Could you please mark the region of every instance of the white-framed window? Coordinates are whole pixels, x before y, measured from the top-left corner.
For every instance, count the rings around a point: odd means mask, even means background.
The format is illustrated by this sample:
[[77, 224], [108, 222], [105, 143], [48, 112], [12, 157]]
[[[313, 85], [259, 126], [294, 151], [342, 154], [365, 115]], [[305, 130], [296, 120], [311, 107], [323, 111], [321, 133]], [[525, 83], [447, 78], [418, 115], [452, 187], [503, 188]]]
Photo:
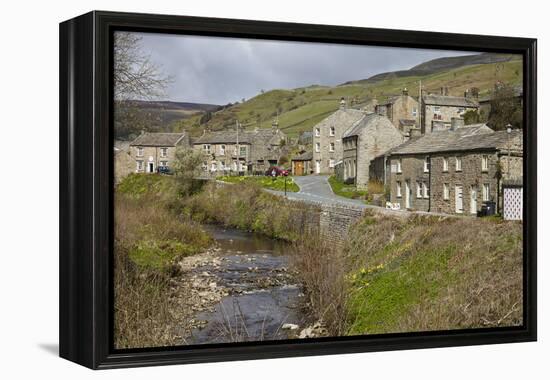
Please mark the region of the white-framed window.
[[225, 155], [226, 146], [224, 145], [220, 145], [220, 155]]
[[434, 106], [433, 109], [434, 119], [439, 120], [441, 120], [442, 116], [441, 114], [441, 110], [440, 106]]
[[429, 172], [430, 168], [430, 166], [429, 157], [425, 157], [424, 161], [423, 166], [424, 169], [423, 169], [425, 173]]
[[449, 166], [448, 157], [443, 157], [443, 172], [448, 172], [449, 168]]
[[416, 192], [417, 198], [422, 198], [422, 183], [418, 181], [416, 183], [416, 190], [417, 190]]
[[144, 153], [144, 151], [143, 147], [137, 147], [137, 155], [138, 157], [142, 157]]
[[457, 172], [462, 171], [462, 161], [461, 157], [458, 157], [458, 155], [455, 159], [455, 169]]
[[464, 107], [460, 107], [457, 109], [457, 113], [459, 114], [463, 114], [466, 110]]
[[401, 183], [402, 182], [398, 181], [396, 183], [397, 188], [396, 186], [396, 197], [401, 198], [402, 196], [402, 192]]
[[315, 143], [315, 152], [320, 152], [320, 143]]
[[450, 190], [449, 185], [448, 183], [444, 183], [443, 186], [443, 199], [445, 200], [449, 200], [450, 198]]
[[246, 146], [240, 146], [240, 157], [245, 156], [246, 156]]
[[208, 166], [207, 162], [203, 162], [202, 165], [203, 170], [206, 171], [208, 170]]
[[167, 148], [161, 148], [160, 151], [160, 156], [162, 157], [166, 157], [167, 155]]
[[413, 117], [417, 117], [417, 109], [418, 108], [414, 107], [412, 109], [412, 115]]
[[143, 161], [141, 160], [137, 160], [139, 161], [136, 161], [137, 166], [136, 167], [137, 171], [143, 171]]
[[168, 165], [168, 161], [160, 161], [160, 166], [163, 167], [167, 167]]
[[423, 182], [422, 185], [423, 193], [423, 197], [425, 198], [429, 198], [429, 187], [428, 187], [426, 182]]
[[489, 158], [488, 155], [483, 155], [481, 159], [482, 169], [484, 172], [488, 171], [489, 162]]
[[330, 168], [333, 168], [335, 165], [335, 160], [333, 159], [329, 159], [328, 163]]
[[329, 150], [330, 152], [334, 152], [335, 148], [335, 143], [333, 142], [332, 141], [329, 145]]
[[226, 161], [222, 160], [220, 162], [220, 170], [226, 170], [226, 167], [225, 162]]
[[203, 144], [203, 148], [204, 152], [208, 153], [209, 155], [210, 151], [210, 146], [211, 148], [210, 144]]
[[398, 173], [402, 173], [402, 161], [401, 159], [397, 159], [396, 164], [396, 172]]
[[482, 197], [483, 201], [489, 201], [490, 199], [490, 184], [488, 183], [484, 183], [482, 189]]
[[216, 171], [217, 169], [217, 164], [216, 162], [212, 162], [211, 165], [211, 171]]
[[318, 137], [320, 136], [320, 128], [315, 128], [315, 136]]
[[331, 136], [335, 136], [335, 127], [331, 126], [329, 130], [329, 135]]

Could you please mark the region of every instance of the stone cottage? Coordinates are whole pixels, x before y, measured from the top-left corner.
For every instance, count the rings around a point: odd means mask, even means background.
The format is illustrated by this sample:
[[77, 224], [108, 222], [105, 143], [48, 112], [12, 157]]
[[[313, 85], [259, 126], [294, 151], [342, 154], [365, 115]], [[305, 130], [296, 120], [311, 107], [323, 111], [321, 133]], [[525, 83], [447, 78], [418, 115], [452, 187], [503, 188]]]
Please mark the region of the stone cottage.
[[417, 100], [409, 95], [407, 88], [404, 88], [401, 95], [391, 97], [387, 101], [376, 106], [376, 113], [382, 116], [386, 116], [392, 123], [398, 129], [405, 134], [408, 134], [410, 129], [414, 128], [418, 125], [419, 113], [419, 105]]
[[156, 173], [159, 167], [165, 167], [169, 168], [174, 159], [177, 148], [182, 147], [189, 147], [189, 136], [185, 133], [154, 133], [144, 132], [130, 143], [131, 155], [135, 163], [135, 172], [140, 173]]
[[392, 203], [399, 203], [401, 208], [441, 213], [475, 215], [485, 201], [494, 201], [497, 205], [497, 211], [502, 208], [501, 182], [522, 178], [523, 147], [521, 130], [503, 131], [495, 132], [484, 124], [475, 124], [452, 130], [438, 131], [412, 139], [386, 153], [386, 170]]
[[404, 142], [404, 135], [391, 123], [388, 117], [378, 115], [374, 113], [366, 115], [343, 134], [342, 138], [343, 144], [343, 157], [342, 161], [343, 169], [343, 178], [345, 182], [354, 182], [358, 189], [367, 189], [369, 180], [369, 166], [373, 158]]
[[476, 110], [480, 107], [477, 99], [467, 94], [463, 97], [453, 96], [448, 96], [448, 88], [441, 88], [441, 94], [433, 94], [423, 95], [422, 99], [421, 114], [421, 130], [422, 134], [428, 134], [434, 131], [447, 130], [451, 129], [451, 120], [454, 118], [462, 118], [465, 112], [469, 110]]
[[311, 163], [313, 158], [313, 155], [311, 151], [302, 151], [301, 153], [295, 156], [291, 160], [291, 168], [292, 174], [297, 176], [302, 175], [312, 174], [312, 167]]
[[342, 145], [342, 134], [356, 123], [367, 115], [362, 110], [351, 109], [346, 107], [346, 102], [342, 99], [340, 103], [340, 108], [332, 114], [313, 127], [313, 168], [315, 174], [333, 174], [335, 165], [342, 157], [343, 152]]
[[214, 132], [206, 132], [193, 142], [193, 149], [205, 153], [205, 160], [202, 168], [211, 175], [225, 175], [241, 173], [246, 174], [262, 173], [271, 166], [276, 165], [281, 157], [285, 152], [284, 148], [287, 140], [286, 135], [274, 125], [271, 129], [256, 129], [252, 131], [248, 131], [241, 128]]

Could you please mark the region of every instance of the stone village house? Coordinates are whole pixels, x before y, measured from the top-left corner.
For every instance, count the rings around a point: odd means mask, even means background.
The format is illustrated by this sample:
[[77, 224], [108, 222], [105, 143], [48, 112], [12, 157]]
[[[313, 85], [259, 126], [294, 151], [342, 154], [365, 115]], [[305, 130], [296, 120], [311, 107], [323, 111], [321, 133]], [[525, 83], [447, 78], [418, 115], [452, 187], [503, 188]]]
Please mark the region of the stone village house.
[[189, 147], [189, 136], [185, 133], [143, 133], [130, 143], [130, 153], [135, 163], [135, 173], [156, 173], [159, 167], [170, 167], [175, 157], [176, 150], [180, 147]]
[[342, 134], [360, 120], [366, 116], [365, 112], [356, 109], [346, 108], [346, 103], [343, 98], [340, 103], [340, 108], [329, 116], [313, 127], [313, 170], [315, 174], [333, 174], [336, 163], [342, 160], [343, 153], [342, 140]]
[[409, 96], [408, 89], [404, 88], [401, 95], [391, 97], [387, 101], [376, 106], [375, 112], [382, 116], [386, 116], [391, 121], [393, 125], [406, 135], [409, 134], [410, 129], [419, 125], [419, 105], [417, 99]]
[[[466, 214], [475, 215], [481, 208], [483, 201], [494, 201], [497, 206], [497, 212], [502, 209], [502, 181], [521, 181], [523, 173], [523, 146], [521, 130], [503, 131], [495, 132], [484, 124], [476, 124], [444, 131], [438, 131], [411, 139], [376, 159], [371, 168], [371, 175], [374, 171], [378, 177], [386, 179], [386, 184], [390, 189], [390, 202], [400, 204], [401, 209], [406, 209], [453, 214]], [[381, 167], [385, 169], [383, 173], [379, 172]], [[384, 159], [384, 165], [379, 164]]]
[[371, 113], [366, 115], [343, 134], [343, 148], [342, 173], [344, 182], [354, 182], [358, 189], [366, 189], [369, 181], [369, 166], [372, 159], [388, 150], [401, 144], [404, 140], [404, 136], [391, 122], [387, 117], [379, 115], [375, 113]]
[[478, 101], [468, 90], [464, 97], [452, 96], [448, 96], [448, 89], [444, 87], [441, 90], [441, 94], [431, 94], [423, 95], [421, 109], [421, 134], [428, 134], [434, 131], [447, 130], [451, 129], [451, 120], [454, 118], [462, 118], [465, 112], [469, 110], [476, 110], [480, 107]]
[[222, 175], [242, 173], [251, 174], [262, 173], [270, 167], [277, 164], [284, 153], [287, 139], [285, 134], [274, 124], [271, 129], [257, 129], [250, 131], [239, 129], [210, 132], [205, 131], [203, 135], [193, 142], [194, 149], [205, 154], [205, 160], [202, 168], [211, 175]]

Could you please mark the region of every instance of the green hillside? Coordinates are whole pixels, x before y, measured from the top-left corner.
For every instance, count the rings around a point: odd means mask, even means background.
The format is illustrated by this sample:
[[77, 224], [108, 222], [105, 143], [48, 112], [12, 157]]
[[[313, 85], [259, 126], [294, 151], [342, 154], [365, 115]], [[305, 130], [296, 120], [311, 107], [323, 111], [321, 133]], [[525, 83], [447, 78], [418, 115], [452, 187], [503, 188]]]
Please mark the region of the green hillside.
[[243, 102], [232, 105], [212, 113], [208, 119], [204, 112], [176, 122], [172, 125], [176, 131], [187, 130], [193, 135], [200, 135], [204, 129], [219, 130], [234, 126], [237, 119], [247, 129], [260, 128], [269, 128], [274, 119], [278, 116], [280, 128], [293, 138], [301, 132], [311, 130], [312, 126], [339, 108], [339, 100], [343, 97], [347, 99], [349, 104], [359, 105], [373, 98], [382, 101], [395, 94], [399, 94], [404, 87], [408, 88], [410, 94], [414, 96], [418, 93], [419, 80], [422, 80], [422, 85], [425, 90], [436, 92], [441, 87], [448, 87], [450, 95], [462, 95], [467, 88], [474, 87], [479, 88], [481, 97], [493, 89], [495, 83], [499, 81], [512, 85], [520, 85], [522, 81], [522, 60], [517, 58], [506, 62], [470, 65], [429, 74], [398, 77], [389, 77], [375, 82], [361, 81], [333, 87], [321, 86], [313, 86], [288, 90], [278, 89], [265, 92]]

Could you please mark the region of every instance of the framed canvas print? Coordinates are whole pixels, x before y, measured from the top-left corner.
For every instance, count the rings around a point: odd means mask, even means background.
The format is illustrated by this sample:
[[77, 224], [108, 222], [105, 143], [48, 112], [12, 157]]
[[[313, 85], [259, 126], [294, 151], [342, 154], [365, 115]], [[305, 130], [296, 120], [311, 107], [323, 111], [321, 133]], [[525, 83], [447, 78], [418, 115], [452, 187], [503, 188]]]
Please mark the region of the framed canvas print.
[[536, 338], [536, 43], [534, 39], [108, 12], [92, 12], [60, 24], [60, 356], [92, 369], [530, 341]]

